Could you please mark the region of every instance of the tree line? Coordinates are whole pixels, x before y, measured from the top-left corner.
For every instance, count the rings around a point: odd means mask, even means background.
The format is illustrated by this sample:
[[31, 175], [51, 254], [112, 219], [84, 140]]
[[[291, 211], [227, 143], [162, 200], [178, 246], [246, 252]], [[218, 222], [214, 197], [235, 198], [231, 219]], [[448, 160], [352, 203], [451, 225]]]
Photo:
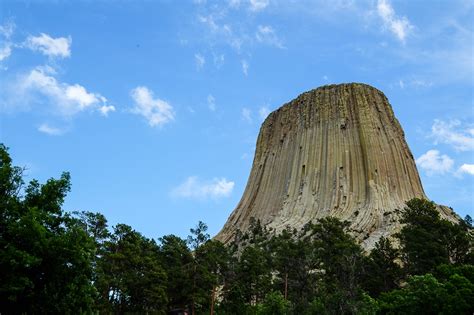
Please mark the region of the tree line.
[[457, 224], [441, 219], [434, 203], [420, 199], [412, 199], [400, 213], [402, 228], [393, 240], [382, 237], [368, 254], [349, 233], [349, 223], [330, 217], [309, 223], [301, 230], [288, 228], [277, 234], [254, 220], [248, 232], [236, 234], [234, 242], [225, 245], [208, 237], [206, 223], [199, 222], [186, 239], [167, 234], [156, 240], [147, 238], [124, 223], [109, 227], [103, 214], [90, 212], [67, 212], [62, 209], [64, 199], [71, 188], [70, 174], [64, 172], [59, 179], [48, 179], [44, 185], [33, 179], [26, 185], [23, 179], [23, 169], [13, 165], [7, 148], [0, 144], [0, 295], [0, 314], [46, 313], [120, 314], [131, 313], [164, 314], [253, 314], [472, 314], [474, 310], [474, 260], [472, 219], [468, 216]]

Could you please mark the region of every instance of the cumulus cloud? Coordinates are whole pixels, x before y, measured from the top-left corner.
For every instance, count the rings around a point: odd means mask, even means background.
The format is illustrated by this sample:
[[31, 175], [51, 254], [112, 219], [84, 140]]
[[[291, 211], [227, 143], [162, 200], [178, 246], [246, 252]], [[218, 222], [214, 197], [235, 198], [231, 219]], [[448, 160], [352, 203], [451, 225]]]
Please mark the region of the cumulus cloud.
[[270, 1], [268, 0], [250, 0], [250, 10], [255, 12], [260, 11], [264, 9], [268, 6]]
[[42, 32], [39, 36], [28, 36], [24, 44], [24, 46], [34, 51], [38, 51], [47, 56], [52, 57], [59, 57], [63, 58], [70, 57], [71, 53], [70, 47], [72, 42], [71, 37], [62, 37], [54, 38]]
[[262, 106], [259, 110], [259, 115], [262, 120], [264, 120], [270, 113], [270, 109], [266, 106]]
[[255, 34], [257, 41], [271, 46], [274, 46], [281, 49], [285, 48], [282, 42], [278, 37], [276, 33], [272, 27], [267, 25], [266, 26], [260, 25], [259, 25]]
[[85, 87], [78, 84], [69, 84], [58, 81], [55, 77], [56, 73], [53, 68], [46, 66], [38, 66], [25, 75], [21, 76], [18, 82], [14, 84], [10, 91], [13, 95], [14, 100], [29, 103], [36, 101], [40, 101], [48, 100], [51, 105], [55, 108], [55, 112], [65, 116], [72, 116], [84, 110], [97, 110], [101, 111], [101, 107], [106, 106], [110, 112], [114, 107], [107, 104], [107, 99], [98, 93], [89, 92]]
[[460, 151], [470, 151], [474, 150], [474, 132], [473, 128], [462, 126], [462, 123], [458, 120], [452, 120], [447, 122], [440, 120], [435, 120], [432, 126], [431, 131], [431, 137], [434, 138], [436, 143], [444, 143], [453, 146], [455, 150]]
[[401, 42], [405, 42], [406, 38], [413, 28], [412, 24], [409, 21], [406, 17], [402, 16], [403, 17], [398, 17], [395, 12], [392, 6], [388, 0], [378, 0], [377, 7], [377, 12], [379, 16], [383, 21], [385, 27], [389, 29]]
[[213, 95], [209, 94], [207, 98], [207, 101], [209, 110], [214, 111], [216, 110], [215, 97], [214, 99]]
[[143, 116], [148, 122], [151, 127], [160, 126], [165, 124], [173, 120], [175, 115], [173, 109], [171, 105], [165, 101], [158, 98], [154, 98], [153, 92], [144, 86], [138, 86], [131, 91], [131, 96], [134, 101], [135, 105], [133, 109], [132, 108], [132, 113]]
[[443, 174], [448, 172], [452, 169], [454, 162], [449, 156], [445, 155], [441, 155], [438, 150], [430, 150], [416, 159], [416, 164], [422, 169], [429, 175], [439, 174]]
[[251, 110], [247, 108], [243, 108], [242, 111], [242, 116], [243, 120], [250, 123], [252, 122], [251, 111]]
[[459, 174], [466, 174], [473, 175], [474, 177], [474, 164], [462, 164], [464, 165], [460, 166], [457, 172]]
[[172, 195], [176, 197], [189, 198], [199, 199], [212, 198], [217, 198], [226, 197], [230, 195], [235, 185], [233, 181], [229, 181], [225, 178], [215, 178], [209, 181], [204, 181], [200, 180], [197, 176], [190, 176], [181, 184], [172, 191]]
[[197, 70], [199, 70], [203, 68], [206, 62], [205, 57], [200, 54], [195, 54], [195, 62]]
[[58, 128], [50, 126], [50, 125], [46, 123], [42, 123], [38, 128], [38, 131], [49, 135], [53, 135], [55, 136], [60, 135], [64, 133], [64, 131]]

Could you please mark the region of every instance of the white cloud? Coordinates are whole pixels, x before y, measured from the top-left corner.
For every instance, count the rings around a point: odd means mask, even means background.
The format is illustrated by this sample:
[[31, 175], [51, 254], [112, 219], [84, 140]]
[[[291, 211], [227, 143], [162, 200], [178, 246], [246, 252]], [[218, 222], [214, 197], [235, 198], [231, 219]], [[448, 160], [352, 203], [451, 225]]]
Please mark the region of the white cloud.
[[110, 105], [104, 105], [98, 108], [98, 109], [100, 113], [104, 116], [108, 116], [109, 111], [110, 112], [114, 112], [116, 110], [114, 106]]
[[262, 106], [259, 110], [259, 115], [262, 120], [264, 120], [270, 113], [270, 109], [266, 106]]
[[5, 38], [8, 39], [13, 35], [14, 30], [16, 27], [15, 23], [11, 22], [13, 21], [8, 21], [1, 25], [0, 26], [0, 35]]
[[255, 12], [260, 11], [264, 9], [268, 6], [270, 1], [268, 0], [250, 0], [250, 10], [255, 11]]
[[135, 106], [132, 110], [132, 113], [140, 115], [144, 117], [152, 127], [165, 124], [173, 120], [174, 120], [174, 114], [173, 107], [163, 100], [156, 98], [155, 100], [153, 97], [153, 92], [146, 87], [142, 86], [138, 86], [131, 91], [131, 96], [134, 100]]
[[[235, 35], [233, 28], [228, 23], [222, 22], [227, 16], [222, 10], [221, 12], [215, 12], [214, 14], [204, 15], [198, 15], [198, 21], [205, 25], [209, 31], [203, 39], [208, 43], [222, 42], [228, 45], [235, 50], [240, 53], [243, 44], [250, 39], [246, 31], [241, 30]], [[239, 27], [237, 27], [237, 30], [242, 29]]]
[[241, 62], [242, 66], [242, 70], [245, 76], [249, 75], [248, 74], [249, 65], [247, 61], [246, 60], [242, 60]]
[[57, 113], [66, 116], [71, 116], [87, 109], [99, 109], [100, 106], [106, 106], [108, 100], [100, 94], [88, 92], [85, 87], [78, 84], [69, 84], [60, 82], [54, 77], [55, 73], [54, 69], [48, 66], [40, 66], [35, 68], [26, 75], [21, 77], [19, 81], [14, 87], [12, 93], [14, 93], [16, 98], [20, 99], [27, 102], [33, 97], [37, 95], [46, 97], [55, 108]]
[[458, 169], [457, 173], [460, 174], [467, 173], [465, 174], [473, 175], [474, 177], [474, 164], [464, 164]]
[[12, 51], [11, 47], [11, 43], [4, 43], [3, 47], [0, 47], [0, 62], [6, 59], [10, 56]]
[[231, 32], [231, 28], [227, 24], [221, 25], [217, 24], [213, 15], [204, 16], [200, 15], [199, 17], [198, 15], [198, 20], [202, 23], [208, 26], [209, 29], [214, 33], [221, 33], [226, 34], [224, 33], [230, 34]]
[[377, 7], [377, 11], [378, 15], [383, 19], [384, 24], [400, 41], [404, 43], [406, 38], [413, 28], [413, 27], [409, 21], [406, 17], [397, 17], [396, 13], [388, 0], [378, 0]]
[[244, 121], [245, 119], [245, 121], [250, 123], [252, 122], [251, 111], [251, 110], [247, 108], [243, 108], [242, 111], [242, 117]]
[[38, 128], [38, 131], [45, 133], [49, 135], [60, 135], [64, 133], [64, 131], [58, 128], [54, 127], [51, 126], [46, 123], [42, 123]]
[[223, 14], [218, 14], [214, 15], [210, 14], [206, 16], [199, 15], [198, 19], [202, 24], [206, 25], [210, 32], [209, 35], [215, 40], [224, 42], [230, 46], [239, 52], [245, 40], [244, 37], [246, 37], [245, 35], [237, 36], [234, 33], [231, 26], [226, 23], [219, 23], [219, 20], [221, 20], [226, 16]]
[[209, 181], [202, 181], [196, 176], [189, 177], [181, 184], [172, 191], [172, 196], [186, 198], [195, 198], [199, 199], [212, 198], [217, 198], [226, 197], [230, 195], [235, 185], [233, 181], [229, 181], [225, 178], [215, 178]]
[[418, 158], [415, 163], [429, 175], [439, 174], [443, 174], [450, 171], [452, 169], [454, 162], [449, 156], [445, 155], [440, 155], [440, 152], [437, 150], [430, 150], [425, 153]]
[[66, 37], [53, 38], [45, 33], [41, 33], [40, 36], [28, 36], [27, 40], [25, 41], [24, 46], [34, 51], [39, 51], [45, 55], [51, 57], [61, 57], [63, 58], [68, 57], [72, 54], [70, 48], [72, 41], [71, 37], [64, 38]]
[[274, 46], [281, 49], [285, 48], [281, 40], [279, 39], [274, 30], [271, 26], [264, 26], [260, 25], [257, 27], [257, 31], [255, 35], [258, 42], [259, 42], [273, 46]]
[[460, 120], [452, 120], [447, 122], [440, 120], [435, 120], [432, 126], [431, 131], [431, 135], [435, 140], [436, 143], [439, 142], [447, 144], [453, 146], [455, 150], [460, 151], [470, 151], [474, 150], [474, 134], [471, 128], [462, 127]]
[[214, 99], [213, 95], [209, 94], [207, 98], [208, 107], [211, 111], [215, 111], [216, 110], [215, 97]]
[[195, 58], [196, 68], [199, 70], [203, 68], [205, 64], [206, 60], [205, 61], [205, 57], [200, 54], [195, 54]]
[[400, 79], [397, 84], [401, 89], [410, 88], [420, 89], [421, 88], [428, 88], [432, 86], [433, 82], [422, 79], [413, 78], [411, 79]]
[[9, 40], [12, 35], [16, 26], [13, 22], [9, 21], [0, 26], [0, 36], [3, 37], [2, 43], [0, 46], [0, 62], [4, 61], [5, 60], [11, 55], [12, 51], [13, 43]]

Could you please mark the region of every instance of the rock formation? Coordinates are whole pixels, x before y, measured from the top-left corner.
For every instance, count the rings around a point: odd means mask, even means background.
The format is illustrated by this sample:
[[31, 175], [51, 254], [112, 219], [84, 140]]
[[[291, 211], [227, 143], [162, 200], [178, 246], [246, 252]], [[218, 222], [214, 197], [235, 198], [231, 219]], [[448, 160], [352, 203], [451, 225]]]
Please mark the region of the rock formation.
[[[260, 220], [262, 224], [280, 231], [288, 225], [298, 229], [311, 220], [315, 221], [321, 217], [331, 216], [350, 221], [354, 234], [365, 248], [371, 248], [381, 235], [390, 236], [400, 229], [398, 209], [403, 209], [406, 201], [416, 197], [426, 199], [413, 157], [405, 140], [403, 131], [385, 95], [380, 91], [368, 85], [352, 83], [324, 86], [302, 94], [269, 115], [260, 128], [253, 165], [245, 191], [240, 201], [216, 239], [226, 242], [230, 240], [237, 229], [244, 231], [248, 228], [252, 217]], [[450, 210], [445, 207], [438, 207], [443, 217], [453, 217]]]

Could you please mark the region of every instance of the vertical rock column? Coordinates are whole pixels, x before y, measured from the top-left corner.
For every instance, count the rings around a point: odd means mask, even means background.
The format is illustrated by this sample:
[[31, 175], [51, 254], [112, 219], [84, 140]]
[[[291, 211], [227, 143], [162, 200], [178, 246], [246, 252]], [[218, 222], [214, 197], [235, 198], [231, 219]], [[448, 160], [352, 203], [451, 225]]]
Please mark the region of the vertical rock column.
[[331, 215], [351, 222], [355, 235], [365, 247], [371, 247], [381, 235], [390, 235], [399, 230], [398, 216], [395, 210], [403, 208], [406, 201], [415, 197], [426, 198], [412, 155], [405, 140], [403, 131], [384, 93], [368, 85], [352, 83], [324, 86], [302, 94], [269, 115], [261, 127], [257, 142], [255, 156], [246, 188], [241, 200], [216, 238], [228, 243], [237, 229], [246, 232], [252, 218], [259, 219], [261, 223], [280, 231], [288, 225], [298, 229], [308, 222]]

